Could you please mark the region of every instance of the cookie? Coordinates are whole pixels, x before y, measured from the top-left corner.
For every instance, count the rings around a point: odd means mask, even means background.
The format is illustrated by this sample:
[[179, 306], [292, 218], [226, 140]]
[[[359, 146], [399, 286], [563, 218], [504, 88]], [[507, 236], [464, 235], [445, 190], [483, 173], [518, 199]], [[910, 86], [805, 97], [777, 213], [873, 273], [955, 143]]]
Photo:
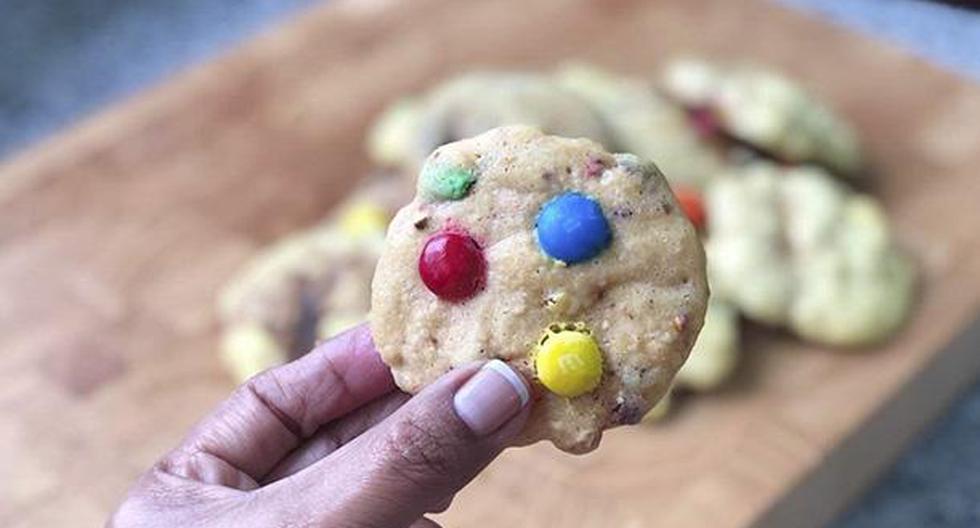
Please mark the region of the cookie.
[[913, 305], [915, 273], [911, 260], [892, 242], [887, 220], [879, 204], [870, 197], [849, 190], [822, 170], [812, 167], [785, 168], [759, 161], [711, 184], [706, 201], [710, 237], [705, 246], [711, 262], [712, 285], [720, 296], [730, 299], [747, 317], [772, 325], [786, 326], [800, 336], [813, 342], [841, 346], [861, 346], [883, 341], [899, 329]]
[[739, 355], [739, 338], [740, 334], [737, 310], [729, 303], [723, 300], [712, 298], [709, 302], [702, 329], [688, 359], [677, 374], [675, 381], [675, 387], [701, 392], [711, 391], [719, 387], [732, 376], [738, 363]]
[[417, 134], [423, 105], [419, 99], [412, 97], [404, 97], [397, 100], [385, 109], [383, 113], [377, 118], [368, 131], [366, 145], [368, 157], [379, 166], [401, 170], [415, 165], [417, 156], [414, 151], [413, 143]]
[[393, 212], [410, 198], [410, 191], [399, 177], [379, 177], [371, 180], [338, 208], [338, 212], [311, 229], [290, 236], [261, 252], [231, 279], [220, 294], [218, 310], [223, 329], [221, 352], [223, 362], [236, 380], [241, 381], [258, 372], [294, 359], [308, 352], [318, 340], [327, 338], [366, 319], [370, 304], [370, 284], [374, 268], [383, 246], [385, 230]]
[[398, 101], [380, 117], [369, 136], [368, 149], [374, 162], [415, 173], [430, 153], [440, 145], [476, 135], [499, 126], [520, 124], [538, 127], [548, 133], [570, 137], [587, 137], [604, 143], [608, 139], [603, 121], [585, 100], [543, 75], [498, 71], [494, 72], [474, 72], [460, 75], [441, 84], [422, 96]]
[[807, 162], [822, 165], [838, 175], [853, 177], [860, 174], [862, 166], [860, 147], [854, 129], [830, 108], [798, 85], [778, 73], [754, 65], [725, 66], [691, 58], [674, 60], [664, 69], [662, 85], [665, 91], [690, 109], [695, 123], [706, 133], [717, 130], [765, 152], [780, 161], [792, 163]]
[[584, 64], [575, 64], [561, 67], [555, 75], [559, 84], [590, 102], [603, 119], [609, 131], [612, 148], [633, 153], [645, 159], [654, 159], [672, 185], [683, 185], [701, 188], [723, 169], [724, 161], [719, 153], [699, 137], [698, 133], [691, 125], [684, 109], [655, 91], [650, 84], [636, 79], [612, 74]]
[[426, 161], [419, 178], [416, 198], [393, 218], [373, 282], [371, 321], [376, 343], [398, 386], [413, 394], [449, 370], [473, 361], [500, 358], [532, 380], [538, 399], [523, 438], [525, 444], [548, 438], [561, 450], [581, 454], [597, 447], [603, 429], [639, 421], [664, 393], [689, 352], [703, 321], [707, 295], [703, 251], [695, 230], [679, 208], [663, 176], [655, 166], [631, 154], [610, 154], [594, 141], [547, 136], [535, 128], [504, 127], [437, 149]]

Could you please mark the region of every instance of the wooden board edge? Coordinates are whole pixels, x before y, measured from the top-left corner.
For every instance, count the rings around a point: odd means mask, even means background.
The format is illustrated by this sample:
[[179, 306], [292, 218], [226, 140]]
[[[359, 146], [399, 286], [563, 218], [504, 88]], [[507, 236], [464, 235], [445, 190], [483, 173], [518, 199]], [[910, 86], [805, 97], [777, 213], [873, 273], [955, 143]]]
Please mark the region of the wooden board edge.
[[956, 337], [922, 369], [918, 371], [862, 425], [828, 453], [825, 459], [752, 524], [758, 528], [776, 528], [790, 526], [802, 528], [826, 526], [855, 502], [878, 480], [927, 428], [943, 416], [943, 411], [975, 383], [980, 375], [980, 358], [975, 345], [980, 342], [980, 315], [967, 328]]

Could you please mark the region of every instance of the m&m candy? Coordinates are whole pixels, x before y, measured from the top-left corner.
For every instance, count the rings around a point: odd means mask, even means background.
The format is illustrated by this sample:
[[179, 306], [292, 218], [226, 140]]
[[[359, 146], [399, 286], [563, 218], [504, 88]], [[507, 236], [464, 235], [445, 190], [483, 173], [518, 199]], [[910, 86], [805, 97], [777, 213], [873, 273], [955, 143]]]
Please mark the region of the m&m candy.
[[546, 255], [557, 260], [572, 264], [593, 258], [608, 246], [611, 240], [611, 229], [597, 200], [578, 192], [566, 192], [553, 198], [544, 204], [538, 214], [536, 224], [536, 232], [539, 245]]
[[464, 233], [455, 231], [442, 231], [430, 237], [425, 243], [418, 261], [418, 272], [426, 287], [439, 298], [453, 302], [463, 301], [475, 295], [485, 284], [486, 270], [486, 263], [482, 250], [473, 238]]
[[371, 235], [378, 233], [383, 234], [388, 224], [389, 215], [381, 206], [368, 202], [359, 202], [348, 207], [344, 212], [340, 218], [340, 225], [343, 231], [347, 234], [355, 237]]
[[454, 165], [448, 165], [435, 162], [430, 162], [424, 166], [420, 175], [420, 189], [427, 197], [438, 200], [459, 200], [465, 197], [476, 180], [475, 172], [471, 169]]
[[713, 138], [723, 130], [717, 116], [713, 110], [704, 106], [688, 108], [687, 112], [689, 121], [698, 134], [703, 138]]
[[554, 328], [549, 330], [538, 344], [534, 358], [535, 370], [538, 378], [547, 389], [556, 394], [567, 397], [574, 397], [590, 392], [595, 389], [601, 380], [603, 369], [601, 352], [595, 340], [586, 329], [574, 328]]
[[706, 223], [706, 214], [703, 202], [700, 195], [695, 191], [689, 188], [679, 186], [674, 189], [676, 198], [683, 212], [698, 231], [704, 230]]

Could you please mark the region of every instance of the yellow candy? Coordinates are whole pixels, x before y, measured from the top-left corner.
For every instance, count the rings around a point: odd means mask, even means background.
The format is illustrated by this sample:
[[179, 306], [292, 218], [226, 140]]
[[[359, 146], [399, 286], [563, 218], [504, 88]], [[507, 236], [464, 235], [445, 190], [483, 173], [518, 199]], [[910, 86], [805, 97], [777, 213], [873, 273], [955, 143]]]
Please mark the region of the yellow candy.
[[237, 382], [242, 382], [262, 371], [286, 362], [288, 358], [286, 352], [282, 350], [270, 332], [260, 325], [252, 323], [243, 323], [231, 327], [224, 333], [221, 345], [221, 353], [222, 359], [231, 372]]
[[359, 236], [368, 235], [376, 233], [383, 233], [387, 227], [389, 218], [387, 212], [382, 208], [374, 204], [366, 202], [363, 202], [354, 204], [347, 208], [340, 219], [341, 228], [350, 235], [355, 236]]
[[602, 374], [602, 356], [596, 341], [581, 325], [572, 327], [552, 327], [542, 339], [537, 348], [535, 356], [535, 366], [538, 377], [544, 386], [556, 394], [567, 397], [574, 397], [594, 390], [600, 381]]
[[334, 337], [367, 319], [367, 313], [347, 312], [349, 313], [340, 313], [334, 314], [321, 320], [317, 327], [317, 334], [319, 339], [328, 339]]

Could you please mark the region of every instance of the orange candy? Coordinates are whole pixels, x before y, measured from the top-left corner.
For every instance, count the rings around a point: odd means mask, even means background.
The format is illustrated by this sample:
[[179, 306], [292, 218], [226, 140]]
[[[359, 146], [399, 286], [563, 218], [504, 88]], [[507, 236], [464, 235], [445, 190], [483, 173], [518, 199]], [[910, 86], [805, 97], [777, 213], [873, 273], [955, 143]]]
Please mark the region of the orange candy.
[[684, 187], [678, 187], [674, 189], [674, 193], [682, 210], [697, 230], [701, 231], [704, 230], [706, 223], [706, 214], [703, 202], [700, 193], [692, 189]]

